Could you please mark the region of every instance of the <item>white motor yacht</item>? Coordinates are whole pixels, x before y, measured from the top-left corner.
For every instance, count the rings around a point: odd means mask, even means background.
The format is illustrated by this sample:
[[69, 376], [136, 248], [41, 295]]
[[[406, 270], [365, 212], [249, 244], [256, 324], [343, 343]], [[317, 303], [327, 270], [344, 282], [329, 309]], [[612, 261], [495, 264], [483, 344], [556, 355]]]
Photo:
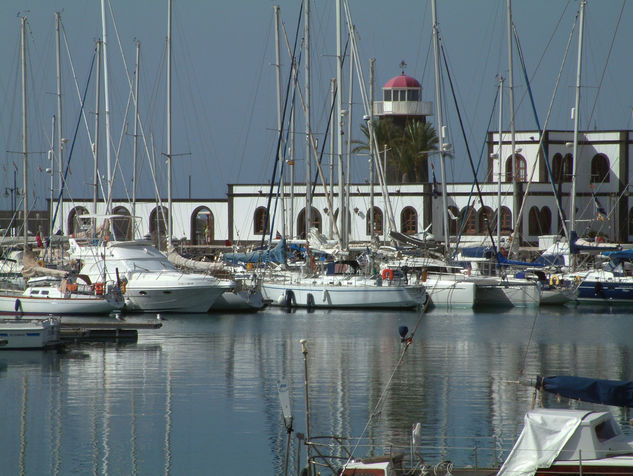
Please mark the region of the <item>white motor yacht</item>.
[[200, 313], [208, 312], [221, 294], [234, 287], [234, 282], [229, 280], [220, 280], [212, 276], [199, 273], [186, 273], [179, 270], [148, 240], [121, 241], [104, 241], [98, 244], [82, 242], [74, 238], [69, 240], [69, 257], [78, 263], [80, 274], [88, 276], [92, 282], [112, 282], [120, 284], [124, 295], [127, 311]]

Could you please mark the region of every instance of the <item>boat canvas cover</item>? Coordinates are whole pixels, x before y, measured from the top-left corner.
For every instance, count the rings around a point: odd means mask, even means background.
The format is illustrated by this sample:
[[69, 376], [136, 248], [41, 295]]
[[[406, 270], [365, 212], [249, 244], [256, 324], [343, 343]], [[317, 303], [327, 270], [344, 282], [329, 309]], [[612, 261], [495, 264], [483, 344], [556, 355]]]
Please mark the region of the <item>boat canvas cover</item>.
[[586, 402], [615, 406], [626, 407], [633, 407], [633, 381], [625, 381], [596, 379], [584, 377], [568, 376], [552, 376], [548, 377], [537, 377], [536, 386], [548, 392], [569, 398]]
[[226, 253], [221, 256], [224, 262], [233, 264], [244, 263], [261, 263], [272, 262], [280, 264], [285, 264], [287, 259], [286, 252], [286, 240], [282, 238], [274, 248], [265, 250], [256, 250], [249, 253]]
[[567, 411], [563, 413], [549, 410], [537, 409], [527, 413], [524, 418], [524, 427], [513, 448], [496, 476], [533, 476], [539, 468], [549, 468], [580, 425], [584, 417], [591, 412], [577, 411], [571, 412]]

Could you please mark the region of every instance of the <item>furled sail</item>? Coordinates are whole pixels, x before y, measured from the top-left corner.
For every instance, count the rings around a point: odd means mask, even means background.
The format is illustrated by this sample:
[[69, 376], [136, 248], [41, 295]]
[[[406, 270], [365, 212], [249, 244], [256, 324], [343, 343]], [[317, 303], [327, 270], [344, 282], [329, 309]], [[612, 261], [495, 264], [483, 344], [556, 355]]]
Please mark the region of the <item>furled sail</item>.
[[220, 271], [224, 269], [224, 265], [222, 263], [214, 262], [205, 262], [186, 258], [180, 255], [172, 245], [170, 245], [167, 255], [169, 261], [176, 266], [201, 272], [208, 272], [208, 273]]
[[38, 261], [32, 250], [28, 249], [23, 253], [23, 265], [22, 274], [26, 279], [38, 276], [47, 276], [63, 278], [68, 276], [69, 272], [64, 270], [56, 269], [51, 269], [44, 266]]
[[549, 377], [537, 377], [536, 387], [551, 393], [574, 399], [592, 403], [624, 407], [633, 407], [633, 381], [623, 381], [596, 379], [583, 377], [567, 376], [553, 376]]

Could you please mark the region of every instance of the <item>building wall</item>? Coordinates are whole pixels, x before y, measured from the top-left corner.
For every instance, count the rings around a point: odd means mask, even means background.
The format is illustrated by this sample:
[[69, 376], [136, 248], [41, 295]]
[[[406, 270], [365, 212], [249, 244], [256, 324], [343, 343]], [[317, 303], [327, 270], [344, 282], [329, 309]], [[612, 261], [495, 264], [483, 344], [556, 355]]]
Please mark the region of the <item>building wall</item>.
[[[633, 169], [628, 164], [632, 152], [631, 131], [582, 132], [577, 173], [576, 208], [577, 230], [579, 234], [602, 234], [612, 241], [630, 242], [633, 237], [629, 232], [630, 203], [629, 196], [632, 191]], [[273, 239], [278, 232], [290, 238], [300, 238], [304, 230], [297, 230], [299, 217], [305, 207], [305, 184], [294, 185], [294, 201], [290, 199], [290, 186], [286, 185], [283, 194], [269, 198], [270, 184], [228, 184], [227, 199], [173, 201], [173, 238], [192, 240], [192, 218], [201, 207], [206, 207], [213, 215], [213, 244], [223, 244], [227, 239], [233, 243], [256, 244], [262, 241], [262, 234], [256, 231], [255, 215], [258, 208], [270, 205], [274, 214], [268, 220]], [[543, 152], [539, 151], [537, 132], [522, 131], [516, 133], [516, 144], [525, 160], [528, 177], [533, 176], [532, 183], [520, 183], [518, 189], [520, 197], [527, 196], [523, 209], [520, 230], [522, 245], [536, 244], [540, 235], [546, 234], [541, 228], [537, 233], [530, 229], [530, 210], [534, 208], [538, 213], [551, 214], [546, 233], [556, 235], [562, 227], [554, 191], [560, 194], [560, 204], [563, 215], [569, 216], [571, 183], [564, 182], [554, 188], [550, 183]], [[479, 184], [482, 195], [480, 199], [474, 183], [448, 183], [447, 205], [460, 212], [470, 205], [478, 216], [484, 206], [496, 213], [500, 206], [509, 208], [514, 224], [519, 208], [513, 204], [513, 183], [498, 181], [499, 161], [490, 155], [498, 151], [496, 143], [498, 132], [488, 134], [488, 180]], [[433, 194], [432, 184], [403, 184], [387, 186], [396, 231], [402, 231], [402, 211], [413, 209], [416, 215], [415, 225], [411, 231], [419, 237], [424, 237], [425, 224], [431, 225], [428, 231], [438, 240], [443, 240], [443, 220], [446, 215], [443, 211], [441, 196]], [[369, 240], [367, 221], [370, 207], [370, 186], [365, 183], [350, 186], [349, 206], [350, 226], [349, 242], [365, 242]], [[333, 199], [330, 203], [322, 186], [316, 186], [312, 204], [320, 215], [322, 233], [331, 240], [337, 237], [329, 218], [329, 209], [338, 210], [340, 202], [335, 189]], [[564, 155], [573, 151], [567, 144], [573, 140], [573, 133], [568, 131], [548, 131], [544, 147], [551, 162], [556, 153]], [[608, 158], [610, 167], [609, 182], [590, 183], [591, 160], [597, 154], [603, 154]], [[150, 233], [149, 215], [158, 206], [154, 200], [138, 201], [136, 214], [140, 217], [139, 235], [144, 236]], [[383, 238], [388, 238], [388, 209], [380, 187], [374, 185], [374, 204], [383, 214]], [[462, 236], [463, 240], [479, 242], [489, 234], [478, 222], [476, 229]], [[65, 202], [66, 222], [73, 209], [80, 206], [92, 211], [91, 200]], [[510, 157], [509, 134], [504, 133], [503, 156]], [[598, 217], [596, 199], [608, 213], [602, 220]], [[120, 206], [132, 211], [125, 201], [116, 201], [113, 208]], [[104, 213], [103, 204], [96, 213]]]

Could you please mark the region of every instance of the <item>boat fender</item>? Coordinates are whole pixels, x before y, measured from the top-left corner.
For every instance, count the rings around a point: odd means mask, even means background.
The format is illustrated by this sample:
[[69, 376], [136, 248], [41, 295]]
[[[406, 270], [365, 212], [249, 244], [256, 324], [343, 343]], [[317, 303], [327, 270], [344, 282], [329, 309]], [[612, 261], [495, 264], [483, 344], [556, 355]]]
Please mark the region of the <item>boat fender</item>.
[[550, 276], [549, 284], [552, 286], [559, 286], [560, 282], [559, 278], [556, 276], [552, 276], [551, 278]]
[[287, 308], [289, 308], [295, 305], [296, 305], [296, 299], [293, 291], [289, 289], [287, 289], [285, 293], [285, 304]]
[[124, 294], [126, 293], [126, 282], [124, 281], [122, 281], [120, 287], [121, 293]]
[[394, 278], [394, 271], [391, 269], [387, 268], [382, 271], [382, 276], [383, 280], [387, 279], [389, 280], [393, 280]]
[[598, 244], [605, 243], [606, 241], [605, 237], [601, 235], [597, 235], [595, 239], [595, 243]]
[[328, 300], [329, 294], [327, 289], [323, 289], [322, 296], [322, 300], [323, 302], [327, 302]]
[[581, 277], [577, 275], [577, 276], [574, 277], [574, 281], [576, 285], [579, 285], [581, 281]]
[[315, 302], [313, 294], [309, 293], [307, 296], [307, 308], [309, 309], [313, 309], [315, 306]]
[[22, 312], [22, 304], [20, 300], [21, 299], [16, 299], [15, 302], [14, 306], [14, 310], [17, 312]]
[[428, 306], [429, 300], [430, 298], [428, 293], [425, 292], [422, 304], [423, 308], [426, 308], [427, 304]]

